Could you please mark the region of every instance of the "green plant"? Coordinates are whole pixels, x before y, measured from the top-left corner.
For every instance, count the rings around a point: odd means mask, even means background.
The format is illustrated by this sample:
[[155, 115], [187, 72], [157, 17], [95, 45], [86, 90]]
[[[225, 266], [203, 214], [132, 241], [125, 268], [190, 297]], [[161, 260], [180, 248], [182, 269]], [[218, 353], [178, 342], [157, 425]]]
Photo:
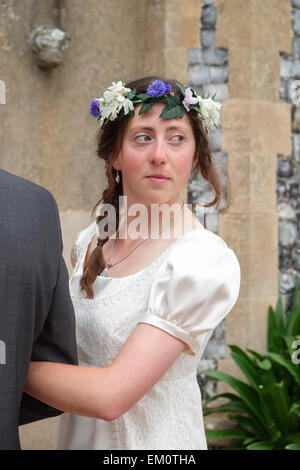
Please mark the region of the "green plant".
[[[291, 310], [286, 321], [281, 293], [277, 299], [276, 311], [269, 305], [268, 316], [268, 327], [267, 350], [266, 354], [262, 355], [248, 348], [248, 353], [235, 345], [229, 345], [231, 352], [231, 356], [247, 379], [248, 383], [241, 381], [230, 375], [220, 371], [212, 370], [204, 370], [202, 374], [215, 378], [214, 382], [222, 381], [229, 385], [236, 393], [221, 393], [207, 399], [204, 403], [204, 416], [217, 412], [225, 412], [228, 419], [237, 421], [237, 429], [229, 429], [210, 431], [206, 431], [207, 441], [223, 438], [232, 438], [235, 443], [222, 449], [267, 450], [300, 450], [300, 360], [295, 349], [300, 343], [300, 320], [300, 306], [299, 281], [297, 278], [293, 296]], [[207, 404], [221, 397], [228, 399], [227, 403], [216, 407], [205, 408]]]

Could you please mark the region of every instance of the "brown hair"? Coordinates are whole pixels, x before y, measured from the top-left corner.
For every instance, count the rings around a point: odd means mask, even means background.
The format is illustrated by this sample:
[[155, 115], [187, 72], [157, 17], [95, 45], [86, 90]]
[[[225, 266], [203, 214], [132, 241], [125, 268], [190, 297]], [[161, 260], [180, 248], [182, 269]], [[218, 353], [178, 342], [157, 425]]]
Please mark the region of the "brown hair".
[[[115, 181], [115, 170], [112, 166], [120, 151], [129, 118], [131, 117], [127, 116], [119, 120], [109, 121], [104, 127], [99, 129], [97, 136], [97, 156], [105, 160], [106, 175], [108, 180], [108, 186], [103, 192], [102, 197], [93, 208], [92, 216], [100, 203], [113, 205], [116, 212], [116, 229], [118, 229], [119, 223], [119, 196], [123, 196], [122, 175], [120, 171], [120, 181], [117, 185]], [[215, 194], [214, 200], [207, 204], [203, 207], [210, 207], [216, 205], [217, 210], [223, 195], [227, 206], [218, 210], [223, 213], [231, 205], [232, 199], [232, 194], [230, 189], [230, 183], [227, 174], [227, 186], [226, 188], [221, 178], [213, 161], [212, 152], [207, 132], [195, 111], [191, 110], [187, 115], [190, 120], [196, 144], [196, 154], [195, 152], [196, 164], [191, 173], [201, 173], [204, 179], [209, 183]], [[101, 246], [98, 245], [89, 257], [85, 256], [83, 273], [80, 282], [81, 288], [85, 290], [89, 299], [94, 298], [93, 284], [96, 278], [102, 271], [105, 267], [105, 262], [102, 247], [110, 236], [101, 240]], [[155, 80], [161, 80], [172, 85], [172, 92], [178, 96], [182, 96], [179, 88], [174, 80], [166, 80], [160, 77], [155, 77], [151, 76], [126, 83], [125, 86], [132, 89], [136, 89], [138, 93], [145, 93], [149, 84]], [[97, 217], [97, 224], [105, 217], [105, 215], [101, 215]]]

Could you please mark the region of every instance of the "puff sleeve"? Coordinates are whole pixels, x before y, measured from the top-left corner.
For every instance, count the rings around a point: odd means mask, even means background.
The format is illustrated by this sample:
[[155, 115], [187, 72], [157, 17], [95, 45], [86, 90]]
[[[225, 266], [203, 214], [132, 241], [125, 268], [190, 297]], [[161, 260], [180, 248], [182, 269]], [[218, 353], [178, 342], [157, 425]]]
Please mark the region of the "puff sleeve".
[[241, 275], [239, 262], [233, 250], [221, 239], [202, 239], [196, 238], [186, 240], [172, 250], [168, 257], [164, 260], [155, 274], [148, 301], [148, 308], [144, 315], [138, 323], [149, 323], [165, 331], [186, 343], [185, 354], [196, 355], [203, 344], [203, 334], [212, 331], [225, 317], [232, 309], [237, 300], [239, 292]]

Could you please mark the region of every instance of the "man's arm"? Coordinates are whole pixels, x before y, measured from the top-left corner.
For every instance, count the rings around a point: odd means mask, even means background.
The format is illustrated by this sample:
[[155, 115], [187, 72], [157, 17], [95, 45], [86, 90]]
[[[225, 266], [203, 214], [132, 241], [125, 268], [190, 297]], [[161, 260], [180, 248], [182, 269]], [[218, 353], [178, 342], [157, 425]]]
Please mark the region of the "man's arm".
[[[53, 294], [51, 305], [43, 328], [37, 340], [33, 346], [32, 355], [32, 361], [49, 361], [77, 365], [78, 363], [75, 329], [75, 320], [74, 309], [69, 290], [69, 278], [67, 268], [62, 253], [63, 247], [61, 229], [58, 210], [56, 202], [51, 194], [57, 226], [57, 232], [59, 252], [59, 265], [56, 285]], [[19, 425], [25, 424], [42, 419], [56, 416], [63, 413], [33, 398], [25, 393], [23, 394], [20, 411]]]

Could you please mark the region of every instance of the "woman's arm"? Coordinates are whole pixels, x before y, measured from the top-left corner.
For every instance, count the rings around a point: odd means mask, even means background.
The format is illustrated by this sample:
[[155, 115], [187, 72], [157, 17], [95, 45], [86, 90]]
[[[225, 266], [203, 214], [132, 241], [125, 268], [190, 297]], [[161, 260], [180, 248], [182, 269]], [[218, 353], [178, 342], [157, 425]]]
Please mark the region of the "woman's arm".
[[185, 343], [162, 330], [149, 324], [141, 323], [135, 329], [111, 364], [105, 368], [75, 366], [48, 362], [31, 362], [29, 371], [24, 391], [30, 395], [49, 405], [61, 410], [74, 414], [103, 419], [107, 421], [113, 421], [125, 413], [145, 395], [166, 372], [185, 348]]

